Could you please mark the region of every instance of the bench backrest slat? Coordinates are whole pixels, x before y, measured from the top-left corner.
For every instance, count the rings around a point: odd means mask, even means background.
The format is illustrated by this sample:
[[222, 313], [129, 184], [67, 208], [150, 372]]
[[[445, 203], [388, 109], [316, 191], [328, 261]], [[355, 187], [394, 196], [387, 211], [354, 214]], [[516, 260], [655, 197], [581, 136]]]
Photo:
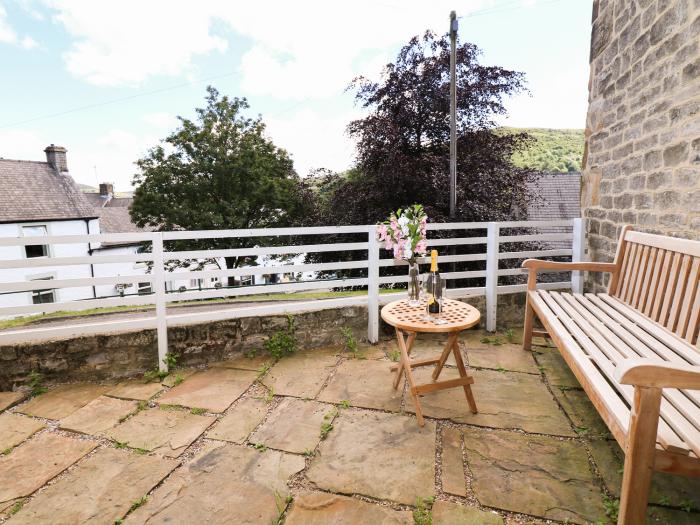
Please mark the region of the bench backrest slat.
[[700, 348], [700, 241], [681, 239], [633, 231], [626, 227], [622, 233], [616, 261], [618, 271], [611, 281], [609, 293], [629, 305], [690, 343]]

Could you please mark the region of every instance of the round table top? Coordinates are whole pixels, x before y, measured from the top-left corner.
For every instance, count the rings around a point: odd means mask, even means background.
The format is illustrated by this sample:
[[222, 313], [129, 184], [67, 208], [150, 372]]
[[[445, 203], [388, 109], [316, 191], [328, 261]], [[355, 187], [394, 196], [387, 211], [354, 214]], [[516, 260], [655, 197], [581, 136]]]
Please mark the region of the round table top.
[[422, 300], [420, 306], [410, 307], [406, 299], [392, 302], [384, 306], [381, 311], [382, 320], [399, 329], [414, 332], [427, 332], [436, 333], [460, 331], [475, 326], [480, 320], [480, 311], [472, 306], [462, 302], [449, 299], [444, 299], [443, 311], [440, 318], [448, 322], [444, 324], [437, 324], [431, 320], [426, 320], [426, 303]]

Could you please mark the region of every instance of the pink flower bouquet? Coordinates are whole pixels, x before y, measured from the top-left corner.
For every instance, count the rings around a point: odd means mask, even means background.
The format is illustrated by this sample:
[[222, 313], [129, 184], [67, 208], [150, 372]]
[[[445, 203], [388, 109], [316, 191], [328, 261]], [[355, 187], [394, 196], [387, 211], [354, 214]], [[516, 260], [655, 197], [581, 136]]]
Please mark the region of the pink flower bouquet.
[[426, 232], [427, 222], [427, 216], [422, 205], [415, 204], [403, 210], [399, 209], [396, 213], [391, 214], [388, 220], [378, 225], [377, 231], [380, 242], [384, 242], [384, 248], [393, 251], [394, 259], [407, 260], [411, 265], [415, 263], [416, 257], [427, 254]]

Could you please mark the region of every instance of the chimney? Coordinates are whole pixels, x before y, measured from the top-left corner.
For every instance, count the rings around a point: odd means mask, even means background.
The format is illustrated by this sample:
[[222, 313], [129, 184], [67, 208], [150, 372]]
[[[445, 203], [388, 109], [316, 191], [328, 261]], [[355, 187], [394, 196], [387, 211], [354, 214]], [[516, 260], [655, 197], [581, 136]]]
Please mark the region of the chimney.
[[111, 183], [100, 183], [99, 186], [99, 190], [100, 196], [105, 197], [105, 198], [112, 197], [114, 193], [113, 188], [113, 184]]
[[68, 151], [63, 147], [52, 144], [43, 150], [45, 151], [48, 164], [52, 166], [56, 170], [60, 173], [68, 172], [66, 152]]

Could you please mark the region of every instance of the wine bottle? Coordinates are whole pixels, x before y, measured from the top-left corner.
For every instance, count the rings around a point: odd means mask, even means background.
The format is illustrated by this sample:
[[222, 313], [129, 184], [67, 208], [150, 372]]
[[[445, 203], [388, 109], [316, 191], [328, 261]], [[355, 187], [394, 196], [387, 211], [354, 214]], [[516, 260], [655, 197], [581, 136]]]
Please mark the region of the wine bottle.
[[441, 280], [437, 265], [437, 260], [438, 254], [437, 250], [431, 250], [431, 265], [430, 272], [427, 277], [427, 310], [429, 315], [439, 315], [440, 311], [440, 295], [442, 291]]

